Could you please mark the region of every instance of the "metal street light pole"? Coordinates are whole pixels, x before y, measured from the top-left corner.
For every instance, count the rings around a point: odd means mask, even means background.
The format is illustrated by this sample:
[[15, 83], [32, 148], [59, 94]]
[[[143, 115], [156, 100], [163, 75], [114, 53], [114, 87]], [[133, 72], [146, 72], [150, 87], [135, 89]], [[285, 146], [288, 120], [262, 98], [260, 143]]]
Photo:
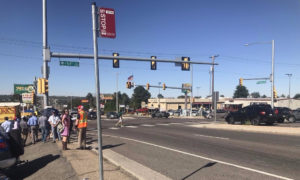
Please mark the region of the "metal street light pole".
[[[160, 87], [157, 89], [159, 89], [158, 100], [158, 108], [160, 112]], [[161, 84], [161, 82], [158, 82], [159, 87]]]
[[[43, 69], [42, 67], [43, 78], [48, 79], [48, 63], [46, 55], [46, 51], [48, 50], [48, 46], [47, 31], [47, 1], [45, 0], [43, 0], [43, 4], [42, 2], [43, 8]], [[47, 91], [44, 95], [43, 93], [43, 101], [44, 107], [45, 109], [48, 104], [48, 93]]]
[[289, 77], [289, 108], [290, 108], [291, 94], [290, 96], [291, 84], [291, 78], [292, 74], [287, 74], [289, 73], [285, 74], [286, 75]]
[[272, 44], [272, 58], [271, 73], [270, 79], [271, 83], [271, 105], [273, 109], [274, 107], [274, 92], [273, 94], [274, 88], [274, 66], [275, 50], [275, 41], [273, 40], [270, 42], [258, 42], [243, 44], [246, 46], [257, 44]]

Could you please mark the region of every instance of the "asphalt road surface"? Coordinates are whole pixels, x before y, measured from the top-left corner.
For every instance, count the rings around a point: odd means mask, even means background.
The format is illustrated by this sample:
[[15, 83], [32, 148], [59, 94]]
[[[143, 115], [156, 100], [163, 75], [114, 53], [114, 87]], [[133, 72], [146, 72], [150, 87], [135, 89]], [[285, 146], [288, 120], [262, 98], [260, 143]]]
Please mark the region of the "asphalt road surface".
[[[190, 127], [191, 124], [206, 123], [210, 123], [205, 120], [185, 119], [162, 119], [140, 118], [130, 118], [125, 120], [125, 127], [119, 128], [113, 127], [117, 120], [109, 120], [103, 119], [102, 123], [103, 131], [103, 145], [110, 145], [112, 150], [127, 157], [164, 175], [173, 179], [299, 179], [300, 175], [300, 137], [269, 134], [241, 132]], [[89, 121], [88, 135], [91, 141], [96, 141], [97, 138], [96, 121]]]

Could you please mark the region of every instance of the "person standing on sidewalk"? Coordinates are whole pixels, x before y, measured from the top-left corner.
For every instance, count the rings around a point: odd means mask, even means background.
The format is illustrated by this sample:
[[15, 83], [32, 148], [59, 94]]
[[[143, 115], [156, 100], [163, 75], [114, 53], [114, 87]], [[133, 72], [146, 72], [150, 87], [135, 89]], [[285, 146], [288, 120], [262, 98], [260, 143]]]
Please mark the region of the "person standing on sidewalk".
[[28, 137], [28, 133], [29, 131], [27, 123], [28, 120], [24, 115], [21, 119], [20, 123], [21, 133], [21, 137], [23, 146], [25, 147], [27, 138]]
[[[59, 117], [54, 110], [53, 112], [52, 110], [52, 115], [49, 117], [48, 122], [50, 123], [53, 137], [53, 143], [57, 142], [56, 141], [56, 137], [58, 140], [59, 142], [61, 139], [60, 132], [58, 132], [57, 127], [57, 126], [60, 122], [60, 118]], [[57, 134], [57, 137], [56, 136]]]
[[1, 125], [1, 126], [4, 130], [7, 135], [8, 135], [12, 127], [12, 122], [8, 120], [10, 119], [7, 117], [5, 117], [4, 120], [5, 120]]
[[69, 112], [66, 108], [64, 111], [64, 113], [62, 117], [62, 123], [64, 127], [64, 129], [62, 133], [61, 132], [62, 140], [62, 144], [63, 150], [68, 150], [67, 145], [67, 139], [69, 135], [70, 121], [70, 117]]
[[32, 113], [32, 115], [29, 119], [27, 123], [30, 128], [31, 132], [31, 134], [32, 144], [36, 144], [35, 143], [38, 139], [38, 120], [34, 113]]
[[79, 147], [76, 149], [85, 149], [86, 147], [86, 136], [87, 120], [87, 114], [84, 110], [84, 108], [81, 104], [79, 107], [78, 105], [78, 114], [76, 122], [78, 130], [78, 139]]
[[42, 140], [45, 144], [46, 140], [48, 133], [48, 125], [49, 127], [48, 119], [46, 113], [43, 114], [43, 115], [39, 117], [38, 122], [40, 130], [41, 129], [42, 136]]

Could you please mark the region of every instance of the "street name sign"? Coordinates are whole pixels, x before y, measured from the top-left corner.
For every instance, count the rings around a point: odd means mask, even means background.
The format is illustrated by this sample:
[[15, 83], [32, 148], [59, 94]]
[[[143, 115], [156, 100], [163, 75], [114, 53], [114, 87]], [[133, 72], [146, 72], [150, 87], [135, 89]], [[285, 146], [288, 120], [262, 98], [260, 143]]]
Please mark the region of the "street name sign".
[[257, 84], [265, 84], [267, 82], [265, 81], [257, 81], [256, 85]]
[[110, 38], [114, 38], [116, 37], [115, 24], [115, 13], [114, 9], [108, 8], [100, 7], [98, 13], [99, 11], [98, 25], [99, 23], [100, 29], [100, 35], [101, 37]]
[[72, 66], [79, 67], [79, 62], [69, 61], [59, 61], [60, 66]]

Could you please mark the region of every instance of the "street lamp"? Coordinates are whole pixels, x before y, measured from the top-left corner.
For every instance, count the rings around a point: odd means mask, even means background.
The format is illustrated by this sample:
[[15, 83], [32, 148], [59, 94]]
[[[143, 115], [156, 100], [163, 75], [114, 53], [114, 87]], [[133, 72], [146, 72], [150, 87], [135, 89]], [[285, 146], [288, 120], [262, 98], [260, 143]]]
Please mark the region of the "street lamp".
[[160, 112], [160, 88], [161, 82], [158, 82], [159, 87], [158, 90], [159, 88], [158, 101], [158, 106]]
[[289, 109], [290, 107], [290, 101], [291, 97], [290, 93], [291, 85], [291, 78], [292, 74], [286, 73], [288, 74], [284, 74], [287, 75], [289, 78]]
[[272, 44], [272, 64], [271, 75], [270, 79], [271, 83], [271, 105], [273, 109], [274, 107], [274, 96], [273, 92], [274, 88], [274, 64], [275, 48], [275, 41], [273, 40], [270, 42], [256, 42], [244, 44], [246, 46], [258, 44]]

